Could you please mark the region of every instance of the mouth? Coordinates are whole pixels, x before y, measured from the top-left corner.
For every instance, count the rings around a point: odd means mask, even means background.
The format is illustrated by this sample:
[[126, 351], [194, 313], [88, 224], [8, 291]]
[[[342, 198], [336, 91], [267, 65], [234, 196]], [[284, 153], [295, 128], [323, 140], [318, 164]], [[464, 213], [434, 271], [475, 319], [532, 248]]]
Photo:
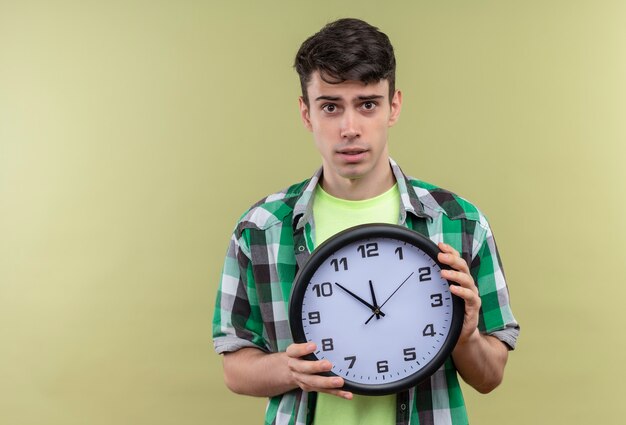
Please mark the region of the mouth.
[[358, 147], [352, 147], [348, 148], [340, 149], [337, 151], [339, 154], [346, 155], [357, 155], [363, 153], [367, 151], [367, 149]]
[[354, 147], [349, 148], [341, 149], [336, 152], [344, 161], [349, 162], [358, 162], [362, 160], [365, 156], [368, 150], [364, 148]]

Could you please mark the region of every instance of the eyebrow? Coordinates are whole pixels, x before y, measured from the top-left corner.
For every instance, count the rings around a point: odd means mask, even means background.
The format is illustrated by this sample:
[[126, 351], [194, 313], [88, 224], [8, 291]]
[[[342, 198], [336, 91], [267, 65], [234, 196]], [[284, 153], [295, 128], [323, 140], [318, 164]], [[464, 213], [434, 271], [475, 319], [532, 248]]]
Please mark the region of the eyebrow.
[[[384, 96], [382, 95], [366, 95], [364, 96], [358, 96], [357, 99], [358, 100], [364, 101], [380, 99], [384, 98]], [[338, 96], [327, 96], [323, 95], [318, 97], [314, 100], [318, 101], [322, 100], [333, 101], [338, 101], [342, 100], [342, 98]]]

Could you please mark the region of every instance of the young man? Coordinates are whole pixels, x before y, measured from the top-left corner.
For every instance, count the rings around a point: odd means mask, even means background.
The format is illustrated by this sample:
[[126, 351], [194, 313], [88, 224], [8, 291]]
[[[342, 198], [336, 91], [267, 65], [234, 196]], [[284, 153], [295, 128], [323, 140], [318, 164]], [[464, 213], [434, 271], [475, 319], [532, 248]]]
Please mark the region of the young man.
[[[216, 305], [213, 334], [215, 350], [223, 355], [226, 386], [237, 393], [270, 398], [265, 420], [265, 424], [390, 424], [464, 424], [469, 423], [456, 373], [479, 392], [488, 393], [501, 382], [509, 351], [515, 347], [519, 328], [510, 310], [508, 292], [491, 230], [485, 218], [473, 205], [449, 192], [406, 176], [388, 154], [387, 131], [398, 119], [402, 104], [402, 93], [395, 89], [395, 56], [387, 36], [365, 22], [354, 19], [343, 19], [329, 24], [302, 44], [295, 61], [302, 87], [300, 111], [303, 124], [311, 132], [322, 159], [322, 167], [312, 178], [266, 198], [254, 205], [240, 220], [231, 239]], [[430, 378], [406, 392], [382, 397], [357, 396], [341, 389], [344, 379], [317, 375], [333, 366], [327, 361], [306, 361], [301, 357], [316, 350], [315, 344], [293, 344], [289, 328], [287, 308], [294, 276], [316, 247], [332, 235], [348, 227], [369, 222], [385, 222], [403, 225], [424, 234], [440, 246], [439, 260], [453, 269], [442, 272], [443, 277], [459, 284], [450, 290], [465, 301], [465, 317], [460, 337], [450, 359]]]

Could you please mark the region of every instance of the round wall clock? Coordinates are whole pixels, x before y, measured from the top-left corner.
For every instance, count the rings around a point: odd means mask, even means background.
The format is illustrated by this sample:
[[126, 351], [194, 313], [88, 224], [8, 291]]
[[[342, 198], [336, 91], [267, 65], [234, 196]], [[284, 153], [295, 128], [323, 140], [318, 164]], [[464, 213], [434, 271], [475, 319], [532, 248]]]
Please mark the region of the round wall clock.
[[345, 382], [344, 388], [357, 394], [380, 395], [395, 393], [411, 387], [432, 375], [450, 355], [457, 341], [463, 321], [464, 307], [462, 299], [452, 295], [448, 287], [451, 283], [440, 276], [441, 269], [450, 267], [437, 262], [438, 247], [426, 237], [404, 227], [386, 224], [367, 224], [354, 227], [339, 233], [326, 241], [316, 249], [296, 277], [290, 301], [289, 316], [292, 335], [295, 343], [314, 342], [318, 350], [305, 358], [312, 360], [328, 359], [333, 365], [332, 371], [325, 374], [341, 376]]

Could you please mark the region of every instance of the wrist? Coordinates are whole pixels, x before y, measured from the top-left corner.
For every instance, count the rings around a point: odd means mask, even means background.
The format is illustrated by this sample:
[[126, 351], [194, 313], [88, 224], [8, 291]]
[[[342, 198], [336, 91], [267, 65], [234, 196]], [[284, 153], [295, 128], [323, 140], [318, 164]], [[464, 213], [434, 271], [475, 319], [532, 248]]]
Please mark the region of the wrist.
[[477, 327], [473, 331], [468, 334], [461, 333], [456, 345], [454, 351], [463, 350], [469, 347], [479, 344], [482, 337]]
[[286, 352], [279, 352], [272, 355], [276, 356], [279, 359], [276, 370], [278, 372], [277, 377], [283, 385], [288, 387], [291, 389], [298, 387], [290, 367], [290, 363], [291, 359]]

